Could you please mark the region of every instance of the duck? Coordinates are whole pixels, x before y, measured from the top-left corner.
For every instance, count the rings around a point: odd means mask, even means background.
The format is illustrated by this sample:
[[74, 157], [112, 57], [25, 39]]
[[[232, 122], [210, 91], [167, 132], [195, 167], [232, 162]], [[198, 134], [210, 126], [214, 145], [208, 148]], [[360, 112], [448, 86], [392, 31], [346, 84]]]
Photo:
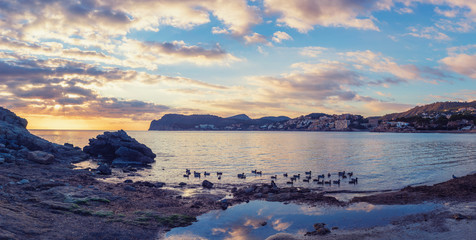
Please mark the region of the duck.
[[331, 177], [331, 173], [329, 173], [327, 175], [329, 179]]
[[313, 182], [318, 182], [320, 180], [318, 179], [313, 179]]
[[334, 184], [340, 185], [340, 179], [338, 180], [334, 180], [333, 183]]
[[285, 173], [284, 172], [283, 177], [288, 177], [288, 175], [289, 174]]
[[220, 176], [224, 173], [221, 172], [217, 172], [217, 176]]
[[312, 173], [312, 171], [308, 171], [310, 172], [305, 172], [306, 175], [311, 175]]
[[453, 179], [457, 179], [459, 177], [456, 177], [453, 173], [452, 177]]
[[210, 174], [211, 173], [207, 173], [205, 170], [204, 175], [205, 176], [209, 176]]
[[358, 182], [358, 178], [352, 178], [349, 182], [349, 184], [357, 184]]
[[275, 176], [271, 176], [271, 179], [277, 179], [277, 175], [273, 175]]
[[295, 177], [291, 177], [290, 180], [292, 181], [296, 181], [296, 178]]
[[186, 169], [186, 174], [190, 174], [190, 172], [191, 174], [190, 169]]
[[183, 177], [188, 178], [189, 178], [189, 174], [184, 174]]
[[322, 181], [317, 181], [318, 186], [319, 185], [323, 185], [324, 184], [324, 180], [320, 180]]
[[348, 177], [346, 175], [342, 175], [342, 179], [346, 179]]
[[199, 172], [195, 172], [194, 170], [194, 177], [197, 178], [197, 177], [200, 178], [201, 177], [201, 173]]
[[327, 181], [324, 181], [324, 184], [331, 185], [331, 180]]
[[286, 184], [293, 185], [293, 181], [287, 181]]
[[245, 179], [246, 177], [247, 176], [243, 173], [239, 174], [237, 174], [237, 177], [241, 179]]
[[317, 176], [319, 178], [317, 179], [323, 178], [324, 180], [325, 176], [326, 175], [322, 174]]
[[293, 175], [293, 177], [299, 179], [300, 178], [300, 174], [296, 174], [298, 175]]
[[349, 172], [346, 174], [350, 177], [354, 176], [353, 175], [353, 172]]
[[256, 174], [261, 176], [262, 175], [262, 171], [257, 171]]
[[309, 179], [305, 178], [307, 179], [303, 179], [303, 182], [309, 182]]
[[223, 176], [219, 175], [218, 178], [218, 180], [221, 180], [221, 177]]
[[256, 170], [252, 170], [251, 173], [256, 174], [257, 170], [255, 169]]

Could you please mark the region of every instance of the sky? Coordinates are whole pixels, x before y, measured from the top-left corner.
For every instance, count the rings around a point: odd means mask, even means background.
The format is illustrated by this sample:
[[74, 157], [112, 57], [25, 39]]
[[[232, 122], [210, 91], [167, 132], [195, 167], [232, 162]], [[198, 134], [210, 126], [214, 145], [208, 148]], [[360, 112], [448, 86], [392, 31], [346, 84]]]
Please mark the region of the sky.
[[0, 106], [8, 108], [29, 121], [28, 129], [54, 129], [147, 130], [151, 120], [158, 119], [167, 113], [190, 114], [211, 114], [226, 117], [244, 113], [253, 118], [285, 115], [293, 118], [315, 112], [332, 114], [353, 113], [367, 117], [405, 111], [415, 106], [441, 101], [476, 101], [476, 1], [468, 0], [229, 0], [75, 0], [0, 0]]

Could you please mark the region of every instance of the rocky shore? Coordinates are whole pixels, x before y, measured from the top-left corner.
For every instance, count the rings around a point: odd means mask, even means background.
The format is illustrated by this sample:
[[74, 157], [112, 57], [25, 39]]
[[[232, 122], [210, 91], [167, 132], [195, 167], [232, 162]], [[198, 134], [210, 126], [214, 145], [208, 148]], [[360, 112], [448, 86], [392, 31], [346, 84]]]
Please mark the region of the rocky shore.
[[[93, 158], [100, 159], [101, 166], [114, 165], [127, 168], [147, 165], [152, 162], [154, 156], [143, 146], [138, 145], [123, 132], [105, 134], [97, 137], [86, 152], [69, 144], [61, 145], [55, 144], [30, 134], [26, 128], [27, 121], [0, 107], [0, 239], [157, 239], [173, 227], [186, 226], [196, 221], [196, 217], [211, 210], [222, 210], [236, 204], [253, 200], [261, 200], [298, 203], [312, 205], [322, 204], [326, 205], [343, 206], [351, 203], [340, 201], [321, 192], [300, 188], [279, 188], [272, 183], [247, 186], [227, 186], [218, 190], [212, 183], [205, 183], [201, 186], [169, 187], [157, 182], [134, 182], [131, 178], [119, 183], [110, 183], [102, 180], [107, 176], [108, 171], [92, 169], [75, 169], [73, 163]], [[350, 202], [368, 202], [374, 204], [405, 204], [426, 201], [444, 201], [456, 203], [474, 203], [476, 199], [476, 173], [432, 186], [408, 187], [400, 191], [355, 198]], [[107, 145], [111, 150], [100, 153], [92, 149], [103, 149]], [[349, 237], [360, 236], [358, 232], [341, 235]], [[122, 142], [120, 146], [108, 144], [112, 142]], [[130, 159], [143, 159], [134, 162]], [[470, 222], [474, 226], [473, 220], [465, 220]]]

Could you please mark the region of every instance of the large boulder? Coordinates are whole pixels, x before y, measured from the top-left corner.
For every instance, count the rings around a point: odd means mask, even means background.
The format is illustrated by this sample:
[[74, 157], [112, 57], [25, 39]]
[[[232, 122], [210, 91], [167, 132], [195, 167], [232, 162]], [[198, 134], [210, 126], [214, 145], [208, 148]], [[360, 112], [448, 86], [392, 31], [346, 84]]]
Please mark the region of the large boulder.
[[[64, 146], [53, 143], [32, 134], [26, 129], [27, 124], [27, 120], [19, 117], [9, 110], [4, 108], [0, 107], [0, 157], [5, 159], [5, 161], [14, 161], [27, 159], [44, 164], [52, 163], [54, 159], [60, 162], [79, 162], [87, 159], [88, 155], [84, 153], [79, 149], [69, 146]], [[45, 152], [40, 154], [37, 151]]]
[[84, 147], [82, 150], [98, 160], [116, 167], [135, 166], [143, 166], [155, 162], [154, 158], [157, 156], [146, 145], [139, 143], [135, 138], [130, 137], [125, 131], [121, 130], [116, 132], [106, 132], [103, 134], [99, 135], [95, 138], [89, 140], [89, 145]]

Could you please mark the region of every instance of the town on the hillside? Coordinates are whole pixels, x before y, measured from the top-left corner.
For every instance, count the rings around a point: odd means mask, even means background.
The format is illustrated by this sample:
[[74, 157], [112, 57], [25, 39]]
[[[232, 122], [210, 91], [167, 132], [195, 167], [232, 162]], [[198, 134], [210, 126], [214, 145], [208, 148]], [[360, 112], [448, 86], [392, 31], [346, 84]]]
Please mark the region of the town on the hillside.
[[389, 114], [382, 117], [371, 117], [365, 118], [360, 115], [348, 114], [332, 115], [321, 113], [315, 113], [291, 119], [287, 117], [267, 117], [259, 119], [252, 119], [243, 114], [227, 118], [223, 118], [211, 115], [192, 115], [188, 116], [175, 114], [165, 115], [159, 120], [154, 120], [151, 124], [150, 130], [222, 130], [265, 131], [363, 131], [386, 132], [414, 132], [437, 131], [449, 131], [476, 132], [475, 124], [476, 122], [476, 111], [475, 102], [461, 104], [465, 107], [457, 107], [456, 109], [451, 101], [446, 103], [436, 103], [424, 106], [414, 108], [406, 112], [401, 113]]

